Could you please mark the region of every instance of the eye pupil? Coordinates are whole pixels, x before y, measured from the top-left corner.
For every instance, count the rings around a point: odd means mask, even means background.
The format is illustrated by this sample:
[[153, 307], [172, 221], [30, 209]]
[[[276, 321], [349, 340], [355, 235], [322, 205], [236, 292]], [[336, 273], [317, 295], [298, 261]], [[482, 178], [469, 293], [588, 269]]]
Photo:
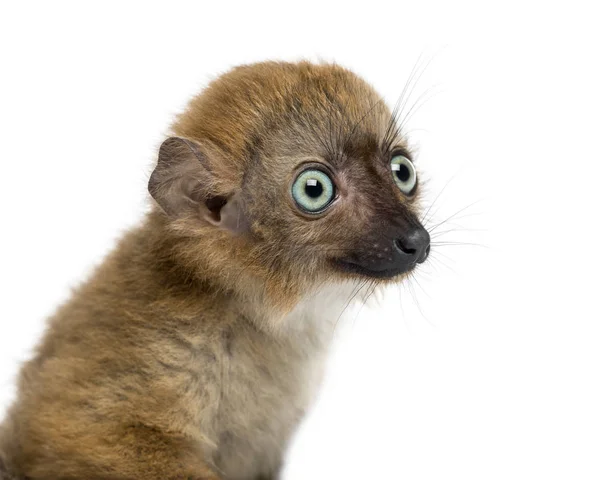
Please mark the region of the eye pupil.
[[322, 212], [332, 203], [335, 198], [335, 185], [330, 177], [325, 171], [315, 168], [308, 168], [299, 174], [296, 178], [292, 186], [292, 195], [298, 207], [306, 213], [318, 214]]
[[318, 198], [322, 195], [324, 188], [323, 190], [323, 185], [318, 181], [313, 180], [308, 182], [307, 183], [305, 187], [305, 193], [311, 198]]
[[410, 178], [410, 171], [408, 167], [404, 164], [401, 164], [399, 169], [395, 171], [397, 177], [401, 182], [405, 182], [409, 180]]
[[395, 182], [404, 195], [410, 195], [412, 194], [417, 182], [415, 167], [409, 159], [402, 155], [395, 155], [391, 161], [391, 168], [393, 172], [393, 177]]

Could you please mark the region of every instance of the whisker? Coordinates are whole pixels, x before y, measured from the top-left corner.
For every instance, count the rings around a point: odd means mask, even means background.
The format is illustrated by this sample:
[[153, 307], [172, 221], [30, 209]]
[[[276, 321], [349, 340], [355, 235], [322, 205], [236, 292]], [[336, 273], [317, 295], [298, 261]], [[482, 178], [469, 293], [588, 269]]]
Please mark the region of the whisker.
[[[455, 270], [445, 262], [438, 257], [442, 253], [438, 251], [434, 253], [433, 249], [429, 257], [429, 265], [433, 267], [434, 266], [435, 266], [436, 261], [439, 265], [440, 264], [457, 275], [459, 274]], [[445, 256], [445, 258], [450, 258], [446, 256]]]
[[449, 242], [431, 242], [431, 245], [434, 246], [438, 247], [443, 246], [475, 246], [485, 248], [491, 248], [488, 246], [483, 244], [470, 242], [451, 242], [447, 241]]
[[422, 271], [416, 269], [414, 274], [412, 274], [412, 277], [415, 282], [427, 297], [431, 299], [431, 297], [425, 290], [420, 283], [417, 278], [416, 272], [422, 273]]
[[434, 325], [428, 318], [425, 314], [421, 307], [420, 302], [419, 302], [415, 291], [414, 290], [411, 281], [415, 280], [415, 276], [414, 271], [409, 274], [408, 279], [408, 283], [409, 291], [414, 302], [422, 317], [433, 327], [434, 327]]
[[481, 202], [482, 200], [480, 199], [460, 209], [456, 212], [448, 217], [444, 220], [429, 228], [430, 233], [434, 231], [442, 225], [446, 223], [450, 220], [454, 218], [461, 213], [477, 204]]
[[346, 303], [344, 308], [338, 317], [335, 323], [334, 328], [334, 332], [337, 330], [337, 326], [339, 321], [348, 307], [354, 299], [360, 292], [365, 285], [367, 284], [367, 280], [363, 280], [363, 281], [358, 283], [352, 291], [350, 297]]
[[400, 96], [394, 107], [387, 127], [384, 135], [383, 144], [383, 150], [387, 152], [390, 148], [395, 139], [399, 136], [398, 121], [411, 95], [415, 85], [418, 80], [414, 81], [424, 53], [421, 53], [412, 69], [400, 95]]
[[376, 281], [372, 280], [371, 280], [369, 286], [367, 290], [367, 294], [355, 317], [355, 321], [360, 314], [360, 313], [377, 287], [377, 285]]
[[[412, 94], [418, 83], [433, 60], [432, 56], [423, 67], [417, 77], [415, 78], [414, 74], [416, 74], [416, 68], [419, 64], [423, 57], [423, 53], [421, 53], [413, 70], [411, 77], [407, 83], [407, 86], [412, 83], [409, 90], [404, 103], [399, 113], [399, 119], [404, 111], [404, 109], [408, 103]], [[403, 92], [403, 97], [406, 90], [406, 88]]]
[[455, 232], [480, 232], [489, 231], [486, 229], [468, 228], [464, 228], [460, 226], [455, 227], [457, 228], [453, 228], [445, 230], [438, 231], [431, 234], [430, 233], [431, 238], [436, 238], [442, 235], [446, 235]]
[[457, 172], [450, 178], [436, 196], [434, 200], [425, 212], [422, 217], [421, 221], [425, 227], [427, 224], [431, 219], [432, 218], [427, 218], [427, 214], [428, 215], [430, 211], [439, 199], [451, 182], [455, 179], [458, 174], [458, 172]]
[[442, 92], [443, 91], [433, 91], [434, 88], [438, 88], [440, 85], [433, 85], [420, 94], [414, 103], [408, 111], [406, 115], [401, 121], [398, 128], [400, 133], [403, 131], [405, 126], [416, 113], [426, 104]]

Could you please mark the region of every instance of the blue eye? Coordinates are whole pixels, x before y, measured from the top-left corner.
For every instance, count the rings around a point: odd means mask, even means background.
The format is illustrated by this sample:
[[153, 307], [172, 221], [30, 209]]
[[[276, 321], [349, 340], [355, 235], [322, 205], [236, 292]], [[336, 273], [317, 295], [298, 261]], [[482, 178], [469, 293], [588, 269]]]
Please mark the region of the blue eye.
[[407, 158], [401, 155], [395, 155], [391, 161], [391, 166], [392, 172], [395, 182], [403, 193], [407, 195], [411, 194], [416, 184], [417, 178], [416, 171], [411, 161]]
[[292, 187], [292, 196], [299, 207], [304, 211], [308, 213], [319, 213], [325, 209], [335, 198], [335, 187], [329, 175], [322, 171], [317, 169], [308, 169], [299, 174]]

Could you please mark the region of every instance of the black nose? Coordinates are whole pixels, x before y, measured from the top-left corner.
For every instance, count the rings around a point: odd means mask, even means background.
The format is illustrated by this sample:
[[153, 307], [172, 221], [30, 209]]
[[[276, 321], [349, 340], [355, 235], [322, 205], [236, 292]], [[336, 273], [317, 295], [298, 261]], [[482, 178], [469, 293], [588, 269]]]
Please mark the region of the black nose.
[[430, 235], [423, 227], [418, 227], [408, 231], [407, 233], [400, 238], [394, 239], [394, 245], [398, 253], [402, 256], [404, 256], [407, 261], [413, 263], [422, 263], [427, 259], [430, 249]]

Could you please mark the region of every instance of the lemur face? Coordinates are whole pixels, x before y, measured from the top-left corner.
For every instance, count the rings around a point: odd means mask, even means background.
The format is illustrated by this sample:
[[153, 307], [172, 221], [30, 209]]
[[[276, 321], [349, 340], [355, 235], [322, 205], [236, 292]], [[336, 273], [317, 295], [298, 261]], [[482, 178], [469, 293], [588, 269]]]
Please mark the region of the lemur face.
[[429, 251], [429, 234], [420, 223], [415, 208], [415, 200], [418, 188], [417, 174], [408, 152], [400, 145], [387, 146], [375, 133], [355, 132], [355, 137], [335, 146], [333, 151], [305, 149], [295, 156], [287, 152], [272, 153], [267, 150], [260, 153], [262, 157], [248, 176], [244, 187], [251, 231], [260, 236], [262, 242], [269, 242], [279, 258], [289, 257], [290, 262], [312, 263], [320, 259], [321, 267], [338, 275], [364, 276], [383, 279], [393, 277], [409, 271], [427, 258]]
[[376, 94], [355, 77], [349, 75], [342, 81], [307, 82], [296, 87], [302, 94], [290, 89], [287, 100], [288, 109], [262, 137], [253, 154], [253, 168], [247, 172], [243, 187], [252, 232], [270, 245], [275, 257], [287, 262], [311, 265], [333, 276], [368, 277], [374, 279], [393, 279], [425, 261], [429, 253], [430, 236], [419, 221], [417, 203], [419, 184], [417, 173], [410, 154], [394, 123], [394, 117]]
[[150, 192], [167, 213], [194, 228], [198, 246], [212, 239], [210, 256], [205, 263], [240, 276], [251, 274], [284, 285], [310, 284], [323, 281], [365, 278], [383, 283], [397, 280], [428, 258], [430, 237], [418, 217], [419, 181], [412, 157], [397, 126], [395, 117], [371, 86], [351, 72], [335, 65], [293, 64], [271, 62], [239, 67], [220, 77], [190, 103], [173, 128], [177, 138], [168, 139], [161, 149], [158, 165], [150, 181]]

